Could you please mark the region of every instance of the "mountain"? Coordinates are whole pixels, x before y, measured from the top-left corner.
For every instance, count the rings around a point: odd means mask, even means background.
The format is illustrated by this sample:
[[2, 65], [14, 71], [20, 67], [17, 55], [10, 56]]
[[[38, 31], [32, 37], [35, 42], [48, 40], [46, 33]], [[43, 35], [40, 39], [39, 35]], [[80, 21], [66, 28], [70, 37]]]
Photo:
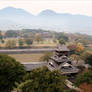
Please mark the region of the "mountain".
[[[91, 29], [92, 31], [92, 25], [91, 27], [92, 21], [92, 17], [83, 15], [74, 15], [66, 13], [56, 13], [52, 11], [44, 10], [46, 11], [42, 11], [38, 16], [40, 21], [40, 25], [44, 25], [43, 24], [45, 25], [44, 28], [53, 29], [58, 31], [71, 32], [78, 32], [90, 34], [91, 33], [92, 35]], [[39, 16], [40, 14], [40, 18]]]
[[10, 16], [15, 15], [13, 16], [20, 15], [29, 16], [33, 16], [33, 15], [29, 13], [24, 10], [19, 8], [8, 7], [3, 9], [0, 11], [0, 15], [1, 14], [5, 16], [7, 13], [7, 17], [8, 16], [12, 15]]
[[[18, 25], [22, 23], [22, 24], [26, 24], [26, 23], [29, 19], [31, 19], [32, 17], [34, 17], [33, 15], [23, 9], [20, 9], [20, 8], [13, 8], [13, 7], [8, 7], [1, 10], [0, 10], [0, 20], [5, 20], [3, 21], [5, 25], [5, 22], [7, 23], [6, 20], [12, 21], [11, 22], [14, 22], [14, 24], [18, 24]], [[13, 25], [12, 23], [11, 25]], [[4, 22], [5, 21], [5, 22]]]
[[57, 13], [51, 10], [47, 9], [48, 10], [45, 10], [38, 14], [38, 16], [53, 16], [57, 15]]
[[18, 8], [9, 7], [5, 8], [1, 10], [0, 11], [0, 18], [8, 19], [13, 20], [17, 20], [20, 19], [18, 20], [25, 18], [26, 17], [30, 18], [34, 16], [33, 15], [29, 13], [24, 10], [19, 8]]
[[66, 13], [58, 13], [52, 10], [50, 10], [48, 9], [41, 12], [36, 16], [33, 15], [23, 9], [10, 7], [6, 7], [8, 8], [5, 8], [1, 10], [0, 11], [0, 29], [15, 29], [30, 28], [37, 28], [44, 29], [53, 30], [67, 32], [78, 32], [83, 33], [92, 34], [91, 29], [92, 31], [92, 25], [91, 27], [92, 22], [92, 18], [91, 16], [79, 15], [74, 15]]

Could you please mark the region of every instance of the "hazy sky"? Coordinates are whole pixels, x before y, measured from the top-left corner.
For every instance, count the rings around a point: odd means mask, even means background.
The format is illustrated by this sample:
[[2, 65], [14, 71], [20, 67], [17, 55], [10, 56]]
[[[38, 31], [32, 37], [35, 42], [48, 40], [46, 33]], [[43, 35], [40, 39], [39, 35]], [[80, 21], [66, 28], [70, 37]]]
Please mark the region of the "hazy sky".
[[31, 13], [35, 15], [36, 15], [43, 10], [48, 9], [50, 9], [60, 13], [68, 13], [77, 14], [81, 14], [85, 15], [92, 16], [92, 0], [0, 0], [0, 9], [10, 6], [18, 8], [22, 8]]

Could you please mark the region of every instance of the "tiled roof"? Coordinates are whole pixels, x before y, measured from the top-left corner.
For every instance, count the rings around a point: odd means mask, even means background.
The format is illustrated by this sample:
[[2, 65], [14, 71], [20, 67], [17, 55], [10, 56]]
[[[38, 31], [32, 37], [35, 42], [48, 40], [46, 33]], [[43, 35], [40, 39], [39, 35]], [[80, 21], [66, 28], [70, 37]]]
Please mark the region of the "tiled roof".
[[66, 47], [68, 46], [63, 45], [61, 46], [60, 44], [56, 50], [57, 51], [71, 51]]
[[27, 63], [21, 63], [25, 65], [23, 66], [25, 66], [27, 71], [29, 71], [33, 69], [41, 67], [47, 64], [45, 63], [47, 62], [31, 62]]

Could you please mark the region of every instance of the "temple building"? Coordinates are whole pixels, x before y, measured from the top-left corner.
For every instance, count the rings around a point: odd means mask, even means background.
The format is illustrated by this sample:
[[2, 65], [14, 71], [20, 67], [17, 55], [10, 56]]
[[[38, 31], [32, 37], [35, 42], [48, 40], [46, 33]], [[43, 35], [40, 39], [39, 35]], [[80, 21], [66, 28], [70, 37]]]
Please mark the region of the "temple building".
[[51, 71], [56, 70], [60, 70], [62, 74], [76, 74], [80, 71], [79, 70], [77, 67], [73, 66], [71, 59], [69, 57], [69, 52], [70, 52], [68, 48], [64, 45], [60, 46], [58, 46], [58, 47], [55, 51], [55, 55], [54, 55], [50, 58], [48, 63], [47, 66]]

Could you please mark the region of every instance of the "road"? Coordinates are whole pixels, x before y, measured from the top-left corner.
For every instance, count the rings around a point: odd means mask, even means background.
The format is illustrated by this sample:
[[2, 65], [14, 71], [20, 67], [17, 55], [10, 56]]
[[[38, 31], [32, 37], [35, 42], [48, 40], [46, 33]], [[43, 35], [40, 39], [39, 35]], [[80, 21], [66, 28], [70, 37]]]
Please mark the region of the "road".
[[0, 54], [14, 54], [27, 53], [35, 53], [48, 52], [52, 52], [56, 49], [54, 48], [41, 48], [39, 49], [2, 49], [0, 50]]

